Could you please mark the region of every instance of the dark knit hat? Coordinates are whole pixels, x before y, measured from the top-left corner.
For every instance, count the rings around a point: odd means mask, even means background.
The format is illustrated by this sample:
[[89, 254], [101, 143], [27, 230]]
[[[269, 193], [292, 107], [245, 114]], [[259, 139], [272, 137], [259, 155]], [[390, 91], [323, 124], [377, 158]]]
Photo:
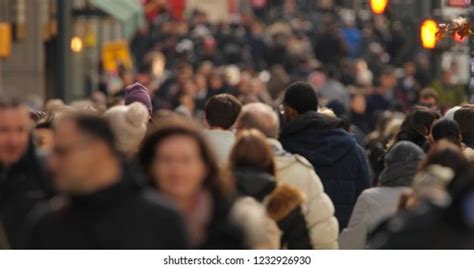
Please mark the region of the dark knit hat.
[[127, 87], [125, 93], [125, 105], [127, 105], [131, 104], [135, 102], [139, 102], [143, 104], [147, 109], [151, 117], [153, 111], [151, 99], [148, 91], [143, 85], [137, 82]]
[[414, 176], [416, 175], [418, 169], [419, 163], [425, 155], [421, 148], [412, 142], [408, 141], [400, 141], [394, 145], [385, 157], [385, 167], [380, 176], [379, 181], [382, 186], [409, 186], [412, 184]]

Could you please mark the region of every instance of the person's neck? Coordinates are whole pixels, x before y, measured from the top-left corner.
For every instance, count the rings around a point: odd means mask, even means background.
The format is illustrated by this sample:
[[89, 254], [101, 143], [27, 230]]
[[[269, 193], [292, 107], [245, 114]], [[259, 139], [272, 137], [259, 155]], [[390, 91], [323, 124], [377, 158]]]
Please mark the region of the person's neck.
[[112, 186], [121, 180], [122, 173], [123, 173], [120, 162], [118, 159], [111, 157], [106, 159], [103, 159], [101, 165], [100, 164], [101, 169], [97, 169], [92, 175], [90, 179], [91, 184], [93, 184], [92, 191], [99, 191], [107, 188]]
[[199, 195], [199, 193], [197, 193], [193, 195], [186, 198], [178, 199], [177, 198], [176, 202], [178, 206], [182, 211], [186, 213], [191, 212], [193, 211], [196, 205], [196, 202]]

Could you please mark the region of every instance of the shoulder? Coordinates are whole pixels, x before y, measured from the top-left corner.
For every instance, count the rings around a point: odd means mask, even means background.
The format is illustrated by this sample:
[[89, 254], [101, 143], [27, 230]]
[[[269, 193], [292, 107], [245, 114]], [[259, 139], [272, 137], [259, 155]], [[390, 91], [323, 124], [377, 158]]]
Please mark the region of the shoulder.
[[269, 216], [276, 221], [280, 221], [284, 218], [296, 208], [302, 205], [305, 201], [305, 197], [303, 193], [298, 189], [294, 187], [284, 183], [280, 183], [270, 195], [268, 198], [268, 202], [267, 209]]
[[151, 189], [143, 189], [138, 197], [137, 210], [142, 210], [146, 212], [146, 213], [150, 213], [150, 216], [156, 216], [160, 218], [164, 218], [165, 217], [170, 218], [174, 218], [178, 219], [180, 215], [176, 206], [162, 198], [160, 194], [155, 191]]
[[297, 163], [305, 167], [306, 168], [310, 169], [314, 169], [313, 165], [304, 157], [298, 154], [295, 154], [294, 157]]

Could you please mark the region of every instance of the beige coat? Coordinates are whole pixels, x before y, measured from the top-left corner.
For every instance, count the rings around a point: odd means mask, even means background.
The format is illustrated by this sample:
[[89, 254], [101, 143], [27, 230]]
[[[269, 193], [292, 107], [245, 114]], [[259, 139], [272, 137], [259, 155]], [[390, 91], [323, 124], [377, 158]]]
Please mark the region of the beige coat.
[[306, 201], [303, 205], [303, 210], [313, 246], [318, 249], [338, 249], [338, 244], [337, 242], [338, 238], [339, 228], [338, 223], [334, 215], [335, 210], [332, 202], [325, 192], [321, 180], [315, 172], [313, 166], [303, 157], [299, 155], [289, 154], [284, 151], [280, 142], [274, 139], [268, 139], [268, 143], [272, 146], [275, 154], [276, 168], [276, 177], [277, 181], [284, 182], [301, 190], [306, 195]]

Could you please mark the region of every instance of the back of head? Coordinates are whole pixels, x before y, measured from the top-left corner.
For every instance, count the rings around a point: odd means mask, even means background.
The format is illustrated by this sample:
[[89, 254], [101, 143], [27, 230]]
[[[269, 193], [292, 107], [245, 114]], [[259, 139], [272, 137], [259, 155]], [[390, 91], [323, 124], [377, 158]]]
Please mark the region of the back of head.
[[240, 102], [234, 96], [227, 94], [219, 94], [210, 98], [207, 102], [205, 106], [205, 117], [208, 123], [211, 128], [216, 127], [221, 128], [227, 130], [231, 128], [234, 124], [236, 120], [240, 113], [242, 106]]
[[278, 116], [274, 110], [269, 106], [265, 104], [261, 103], [249, 103], [251, 104], [244, 105], [241, 112], [236, 124], [237, 129], [241, 130], [256, 129], [263, 133], [266, 137], [271, 138], [277, 138], [279, 130], [279, 120]]
[[275, 176], [275, 166], [273, 154], [271, 148], [266, 142], [265, 136], [259, 131], [255, 129], [241, 131], [238, 136], [230, 155], [230, 169], [235, 170], [241, 168], [249, 168], [270, 174]]
[[385, 167], [380, 176], [380, 183], [384, 186], [407, 186], [411, 185], [413, 178], [417, 172], [418, 166], [424, 155], [423, 150], [415, 144], [409, 141], [400, 141], [393, 146], [385, 156]]
[[419, 170], [422, 171], [431, 165], [439, 165], [450, 168], [455, 172], [460, 171], [465, 168], [468, 162], [467, 158], [463, 153], [461, 148], [447, 140], [439, 140], [430, 150], [427, 155], [425, 159], [421, 162]]
[[113, 130], [117, 140], [117, 146], [118, 150], [124, 153], [135, 153], [138, 147], [146, 133], [149, 116], [147, 109], [140, 103], [136, 102], [126, 106], [116, 106], [109, 109], [104, 115], [109, 122]]
[[445, 139], [450, 141], [451, 142], [460, 146], [461, 144], [461, 137], [459, 125], [453, 120], [446, 119], [442, 119], [435, 122], [432, 127], [431, 133], [434, 140], [434, 141], [438, 141], [442, 139]]
[[424, 137], [428, 135], [431, 129], [431, 127], [434, 121], [440, 118], [440, 115], [436, 112], [426, 107], [420, 106], [415, 106], [410, 110], [402, 124], [401, 129], [397, 137], [397, 141], [407, 140], [410, 141], [414, 141], [420, 137]]
[[311, 85], [307, 83], [301, 82], [295, 82], [288, 87], [285, 92], [283, 103], [297, 111], [300, 114], [310, 111], [318, 111], [318, 98], [315, 91]]
[[463, 139], [473, 139], [474, 137], [474, 105], [466, 105], [468, 106], [464, 106], [458, 110], [454, 113], [454, 119], [458, 124], [460, 128]]

